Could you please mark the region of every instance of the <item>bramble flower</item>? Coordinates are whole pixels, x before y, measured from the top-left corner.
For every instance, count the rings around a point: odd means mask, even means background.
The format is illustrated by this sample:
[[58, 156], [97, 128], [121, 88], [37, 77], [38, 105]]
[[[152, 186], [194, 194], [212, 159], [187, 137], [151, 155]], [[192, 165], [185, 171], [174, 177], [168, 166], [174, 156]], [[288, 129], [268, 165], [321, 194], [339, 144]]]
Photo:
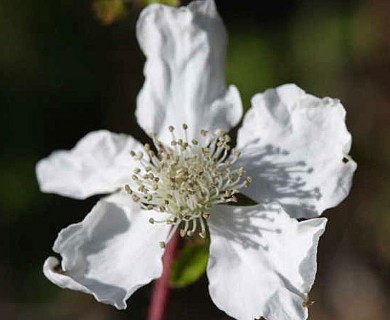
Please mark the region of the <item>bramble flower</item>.
[[[340, 203], [348, 194], [356, 164], [349, 156], [351, 137], [345, 126], [345, 110], [337, 99], [312, 97], [294, 84], [284, 85], [255, 95], [238, 133], [236, 146], [231, 150], [231, 138], [226, 132], [240, 122], [242, 106], [238, 90], [233, 86], [225, 87], [225, 66], [226, 32], [213, 0], [191, 2], [187, 7], [175, 8], [162, 5], [149, 5], [140, 15], [137, 26], [138, 41], [147, 59], [144, 71], [145, 83], [138, 97], [136, 115], [140, 126], [151, 135], [154, 145], [142, 145], [130, 136], [101, 130], [89, 133], [70, 151], [58, 151], [37, 163], [37, 175], [41, 190], [83, 200], [91, 195], [113, 193], [99, 200], [82, 222], [71, 225], [60, 232], [52, 250], [62, 256], [61, 264], [56, 257], [49, 257], [44, 263], [44, 272], [47, 278], [59, 286], [92, 294], [98, 301], [113, 305], [120, 310], [126, 308], [126, 300], [140, 287], [159, 277], [162, 272], [161, 260], [165, 246], [176, 231], [183, 237], [210, 237], [210, 255], [207, 271], [210, 295], [217, 307], [236, 319], [251, 320], [262, 316], [269, 320], [307, 319], [306, 303], [316, 272], [316, 252], [319, 239], [325, 228], [326, 218], [317, 218], [325, 210]], [[257, 205], [241, 205], [239, 193], [253, 199]]]

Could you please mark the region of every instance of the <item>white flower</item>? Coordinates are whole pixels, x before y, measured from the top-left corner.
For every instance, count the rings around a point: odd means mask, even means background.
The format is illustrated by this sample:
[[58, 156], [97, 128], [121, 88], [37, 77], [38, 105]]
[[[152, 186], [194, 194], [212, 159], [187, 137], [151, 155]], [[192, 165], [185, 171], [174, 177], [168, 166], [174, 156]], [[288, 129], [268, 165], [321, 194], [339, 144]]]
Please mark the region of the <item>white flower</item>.
[[[93, 294], [97, 300], [122, 309], [126, 307], [126, 300], [140, 287], [161, 276], [164, 245], [175, 230], [179, 229], [182, 236], [205, 236], [208, 228], [210, 236], [210, 258], [207, 270], [211, 298], [218, 307], [234, 318], [249, 320], [263, 316], [268, 320], [307, 319], [307, 309], [305, 303], [316, 273], [316, 254], [318, 241], [325, 228], [326, 218], [317, 218], [325, 209], [338, 205], [348, 194], [356, 164], [348, 155], [352, 139], [345, 126], [345, 110], [337, 99], [313, 97], [291, 83], [256, 95], [239, 131], [235, 150], [229, 152], [230, 137], [223, 133], [237, 124], [242, 116], [242, 106], [238, 91], [235, 86], [225, 87], [225, 67], [226, 33], [213, 0], [192, 2], [188, 7], [174, 8], [161, 5], [150, 5], [141, 13], [137, 26], [138, 41], [147, 59], [145, 67], [145, 83], [138, 97], [136, 114], [140, 126], [147, 132], [151, 132], [158, 151], [154, 154], [148, 145], [144, 147], [130, 136], [102, 131], [90, 132], [71, 151], [57, 151], [37, 164], [37, 174], [41, 190], [82, 200], [94, 194], [114, 193], [99, 201], [82, 222], [71, 225], [60, 232], [52, 250], [62, 255], [61, 267], [57, 258], [49, 257], [44, 264], [45, 276], [58, 286]], [[238, 191], [255, 200], [258, 206], [231, 206], [223, 203], [234, 202]], [[299, 223], [295, 218], [313, 218]]]

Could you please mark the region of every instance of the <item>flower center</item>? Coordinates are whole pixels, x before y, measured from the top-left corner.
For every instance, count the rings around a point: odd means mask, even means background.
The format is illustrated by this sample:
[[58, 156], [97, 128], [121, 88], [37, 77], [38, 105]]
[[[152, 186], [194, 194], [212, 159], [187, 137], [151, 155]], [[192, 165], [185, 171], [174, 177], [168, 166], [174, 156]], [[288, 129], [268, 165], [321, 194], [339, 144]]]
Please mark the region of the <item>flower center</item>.
[[[202, 239], [207, 236], [206, 221], [210, 214], [210, 209], [213, 205], [222, 203], [237, 202], [236, 194], [240, 188], [248, 186], [251, 181], [250, 177], [244, 178], [244, 168], [234, 168], [233, 164], [241, 154], [236, 152], [228, 158], [231, 138], [221, 130], [217, 129], [213, 135], [205, 130], [201, 130], [200, 140], [188, 141], [187, 125], [183, 123], [184, 138], [177, 139], [174, 126], [168, 127], [172, 137], [171, 145], [167, 146], [157, 140], [155, 135], [151, 135], [158, 153], [153, 152], [149, 144], [144, 145], [144, 152], [137, 152], [131, 151], [131, 155], [142, 165], [135, 169], [132, 177], [133, 183], [124, 187], [135, 202], [139, 202], [144, 209], [155, 210], [166, 214], [166, 218], [161, 220], [150, 218], [149, 223], [166, 223], [173, 226], [167, 242], [179, 227], [181, 236], [192, 236], [197, 232]], [[165, 247], [165, 242], [161, 242], [160, 246]]]

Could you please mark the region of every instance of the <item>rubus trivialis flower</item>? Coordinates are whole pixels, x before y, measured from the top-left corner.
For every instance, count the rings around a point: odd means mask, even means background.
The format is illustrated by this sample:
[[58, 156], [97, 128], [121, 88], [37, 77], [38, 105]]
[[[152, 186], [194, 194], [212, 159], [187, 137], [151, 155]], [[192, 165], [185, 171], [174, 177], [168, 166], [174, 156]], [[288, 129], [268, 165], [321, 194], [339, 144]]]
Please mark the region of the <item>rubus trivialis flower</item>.
[[[230, 137], [226, 132], [241, 120], [242, 106], [238, 90], [233, 86], [225, 87], [225, 65], [226, 33], [213, 0], [191, 2], [187, 7], [175, 8], [159, 5], [150, 5], [140, 15], [137, 26], [138, 41], [147, 59], [145, 67], [145, 83], [138, 97], [136, 115], [140, 126], [152, 136], [155, 146], [142, 145], [130, 136], [101, 130], [89, 133], [70, 151], [57, 151], [37, 164], [37, 174], [41, 190], [83, 200], [91, 195], [113, 193], [100, 200], [82, 222], [71, 225], [60, 232], [52, 250], [63, 256], [60, 267], [57, 257], [49, 257], [44, 264], [44, 274], [58, 286], [93, 294], [97, 300], [122, 309], [135, 290], [161, 275], [163, 248], [175, 231], [182, 236], [210, 236], [210, 257], [207, 269], [210, 296], [216, 305], [234, 318], [249, 320], [262, 316], [269, 320], [307, 319], [306, 301], [316, 273], [316, 254], [318, 241], [325, 228], [326, 218], [317, 218], [326, 209], [335, 206], [347, 196], [356, 164], [348, 155], [352, 139], [345, 126], [345, 111], [339, 100], [328, 98], [321, 99], [306, 93], [296, 85], [288, 84], [256, 94], [238, 132], [236, 147], [231, 151]], [[254, 206], [241, 206], [237, 199], [238, 192], [257, 202]]]

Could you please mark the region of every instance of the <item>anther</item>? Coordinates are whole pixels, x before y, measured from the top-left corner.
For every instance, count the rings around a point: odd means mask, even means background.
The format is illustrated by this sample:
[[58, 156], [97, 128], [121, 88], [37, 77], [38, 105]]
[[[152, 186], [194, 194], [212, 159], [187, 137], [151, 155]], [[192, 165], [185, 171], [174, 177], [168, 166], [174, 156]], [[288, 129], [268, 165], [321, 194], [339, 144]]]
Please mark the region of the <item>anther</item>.
[[147, 192], [147, 188], [146, 190], [145, 186], [141, 185], [138, 189], [138, 191], [142, 193], [146, 193]]
[[150, 150], [148, 153], [148, 155], [151, 157], [149, 158], [154, 158], [155, 156], [155, 155], [154, 151]]
[[215, 132], [216, 136], [220, 137], [221, 136], [223, 135], [223, 130], [221, 129], [216, 129]]
[[132, 191], [129, 185], [125, 185], [125, 190], [127, 193], [131, 195], [132, 193]]

